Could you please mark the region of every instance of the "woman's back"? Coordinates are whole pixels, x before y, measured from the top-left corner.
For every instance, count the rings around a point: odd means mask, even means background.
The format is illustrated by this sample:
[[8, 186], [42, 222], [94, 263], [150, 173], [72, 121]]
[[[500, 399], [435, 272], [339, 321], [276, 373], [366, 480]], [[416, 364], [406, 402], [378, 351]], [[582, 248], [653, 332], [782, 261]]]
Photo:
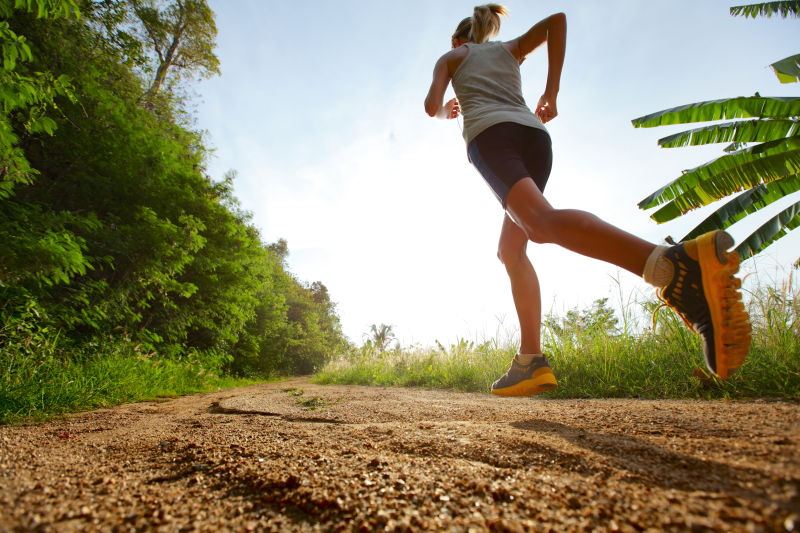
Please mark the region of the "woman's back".
[[489, 127], [502, 122], [512, 122], [544, 129], [542, 122], [528, 108], [522, 95], [519, 62], [508, 49], [506, 43], [495, 41], [482, 44], [468, 43], [464, 45], [468, 52], [456, 69], [452, 77], [452, 84], [458, 98], [464, 120], [464, 136], [467, 142]]

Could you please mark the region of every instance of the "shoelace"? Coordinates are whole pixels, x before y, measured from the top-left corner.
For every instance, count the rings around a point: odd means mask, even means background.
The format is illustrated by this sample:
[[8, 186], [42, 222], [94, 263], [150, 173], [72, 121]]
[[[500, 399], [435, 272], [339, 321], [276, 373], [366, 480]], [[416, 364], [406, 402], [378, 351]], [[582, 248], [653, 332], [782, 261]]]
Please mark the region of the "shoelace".
[[662, 293], [664, 289], [657, 291], [657, 297], [661, 302], [654, 310], [652, 315], [653, 321], [653, 331], [655, 331], [657, 324], [657, 314], [661, 308], [666, 307], [670, 308], [676, 311], [676, 313], [683, 321], [690, 330], [697, 333], [694, 327], [685, 316], [679, 312], [674, 305], [669, 303], [665, 298]]
[[515, 366], [521, 371], [525, 371], [532, 363], [532, 362], [526, 365], [525, 365], [520, 362], [514, 357], [511, 361], [507, 370], [507, 373], [511, 371]]

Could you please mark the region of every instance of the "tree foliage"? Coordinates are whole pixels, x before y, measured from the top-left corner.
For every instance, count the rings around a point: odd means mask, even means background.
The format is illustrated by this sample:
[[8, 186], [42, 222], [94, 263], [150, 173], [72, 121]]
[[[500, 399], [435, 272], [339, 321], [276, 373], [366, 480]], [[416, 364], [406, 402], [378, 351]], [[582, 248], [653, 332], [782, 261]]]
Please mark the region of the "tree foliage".
[[575, 309], [569, 310], [564, 317], [548, 315], [544, 321], [543, 326], [558, 340], [559, 344], [577, 344], [589, 338], [617, 335], [618, 331], [618, 320], [613, 309], [608, 304], [608, 298], [602, 298], [594, 301], [590, 307], [581, 310]]
[[161, 90], [171, 69], [177, 71], [178, 75], [196, 73], [201, 77], [208, 77], [220, 73], [218, 57], [213, 53], [217, 31], [213, 12], [204, 0], [174, 0], [167, 4], [162, 0], [130, 0], [133, 9], [144, 31], [146, 47], [154, 58], [154, 67], [155, 73], [147, 95], [152, 98]]
[[[288, 272], [286, 241], [266, 245], [233, 194], [234, 172], [215, 182], [205, 171], [207, 154], [202, 135], [171, 118], [181, 113], [179, 100], [168, 100], [168, 113], [155, 113], [142, 100], [151, 83], [142, 67], [147, 46], [127, 25], [142, 3], [125, 1], [81, 2], [79, 17], [72, 0], [31, 0], [0, 25], [3, 51], [17, 49], [16, 60], [5, 61], [0, 72], [3, 112], [0, 116], [3, 179], [0, 186], [0, 319], [5, 325], [34, 312], [40, 327], [61, 332], [61, 342], [78, 346], [112, 335], [168, 357], [198, 356], [208, 368], [247, 374], [313, 371], [345, 343], [335, 308], [323, 283], [304, 284]], [[203, 42], [213, 49], [213, 34], [196, 35], [202, 25], [184, 23], [178, 50], [190, 69], [188, 42]], [[204, 2], [177, 1], [161, 5], [158, 16], [167, 19], [187, 6], [208, 9]], [[35, 80], [34, 89], [13, 80]], [[2, 337], [0, 350], [11, 339]]]
[[78, 16], [79, 12], [75, 0], [15, 0], [0, 0], [0, 47], [2, 51], [2, 65], [0, 69], [0, 153], [0, 199], [8, 197], [16, 183], [29, 183], [36, 173], [18, 147], [19, 135], [52, 134], [57, 124], [47, 114], [56, 107], [55, 100], [57, 96], [71, 97], [69, 80], [64, 74], [56, 76], [50, 71], [33, 71], [23, 68], [25, 64], [34, 61], [31, 49], [25, 37], [16, 33], [8, 22], [17, 9], [36, 13], [36, 18], [56, 18]]
[[[684, 172], [681, 176], [649, 195], [638, 204], [641, 209], [649, 209], [660, 206], [650, 217], [659, 223], [675, 219], [696, 208], [704, 206], [728, 196], [745, 191], [724, 204], [680, 240], [687, 240], [714, 229], [724, 229], [762, 209], [797, 192], [800, 188], [800, 97], [762, 97], [757, 93], [752, 97], [740, 97], [701, 102], [671, 108], [632, 120], [634, 127], [646, 127], [703, 122], [728, 121], [683, 131], [660, 139], [657, 144], [666, 148], [722, 143], [731, 143], [724, 150], [725, 154], [719, 158]], [[800, 201], [780, 211], [741, 242], [736, 249], [740, 257], [747, 258], [757, 254], [800, 224]], [[784, 17], [800, 15], [800, 1], [781, 1], [732, 7], [731, 14], [748, 17], [780, 15]], [[800, 81], [799, 55], [786, 58], [771, 65], [781, 82]]]

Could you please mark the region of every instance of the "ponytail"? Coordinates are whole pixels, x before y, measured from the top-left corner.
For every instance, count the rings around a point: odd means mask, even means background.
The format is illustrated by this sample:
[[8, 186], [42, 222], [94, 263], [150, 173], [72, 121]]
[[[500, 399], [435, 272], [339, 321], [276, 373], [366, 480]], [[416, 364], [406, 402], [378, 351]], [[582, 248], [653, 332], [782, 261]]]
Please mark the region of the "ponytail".
[[507, 11], [504, 6], [497, 4], [487, 4], [474, 7], [474, 13], [471, 19], [466, 19], [471, 21], [468, 40], [478, 44], [484, 43], [492, 37], [498, 34], [500, 27], [500, 20], [499, 15], [507, 16]]

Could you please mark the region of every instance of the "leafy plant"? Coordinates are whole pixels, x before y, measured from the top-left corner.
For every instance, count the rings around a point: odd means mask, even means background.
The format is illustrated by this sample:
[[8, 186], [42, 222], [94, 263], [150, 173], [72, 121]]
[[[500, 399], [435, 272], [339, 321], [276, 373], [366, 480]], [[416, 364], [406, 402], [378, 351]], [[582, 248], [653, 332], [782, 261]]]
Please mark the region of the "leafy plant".
[[[690, 211], [741, 191], [745, 191], [724, 204], [683, 237], [681, 241], [693, 238], [713, 229], [724, 229], [758, 211], [800, 190], [800, 97], [762, 97], [757, 93], [751, 97], [741, 97], [701, 102], [675, 107], [632, 120], [634, 127], [647, 127], [727, 120], [728, 121], [677, 133], [660, 139], [657, 144], [666, 148], [723, 143], [730, 143], [722, 157], [686, 171], [678, 178], [654, 192], [638, 204], [641, 210], [663, 205], [650, 216], [657, 222], [661, 223], [674, 219]], [[776, 214], [739, 244], [736, 251], [742, 259], [756, 255], [800, 224], [800, 201]], [[795, 0], [737, 6], [730, 9], [732, 16], [800, 16], [800, 1]], [[771, 65], [780, 81], [784, 83], [800, 81], [800, 54], [779, 61]]]

